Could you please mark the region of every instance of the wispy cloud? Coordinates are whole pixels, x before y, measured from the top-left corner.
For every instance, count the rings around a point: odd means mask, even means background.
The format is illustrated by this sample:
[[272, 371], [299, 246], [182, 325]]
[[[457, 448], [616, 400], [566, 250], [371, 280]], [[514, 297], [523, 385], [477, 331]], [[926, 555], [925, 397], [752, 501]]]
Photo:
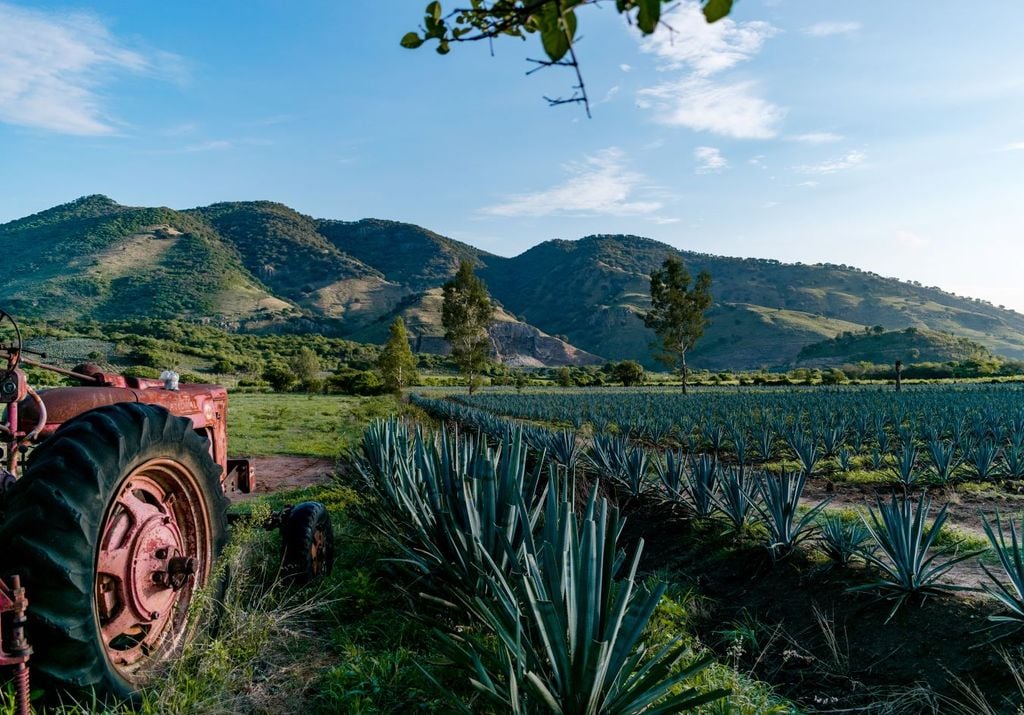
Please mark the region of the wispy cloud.
[[696, 165], [695, 172], [699, 174], [712, 173], [719, 173], [723, 170], [729, 167], [729, 162], [721, 153], [719, 149], [712, 147], [703, 146], [695, 148], [694, 155]]
[[787, 138], [791, 141], [815, 145], [834, 143], [842, 140], [844, 136], [829, 132], [814, 132], [790, 136]]
[[1007, 143], [1003, 148], [1004, 151], [1020, 151], [1024, 150], [1024, 141], [1020, 141], [1016, 142]]
[[856, 21], [824, 21], [810, 25], [802, 30], [804, 34], [814, 37], [825, 37], [842, 34], [850, 34], [859, 31], [862, 26], [860, 22]]
[[106, 112], [97, 89], [119, 73], [171, 75], [178, 71], [177, 58], [167, 53], [127, 49], [93, 14], [32, 10], [0, 2], [0, 122], [37, 128], [70, 135], [102, 135], [114, 132], [115, 123]]
[[663, 206], [660, 202], [636, 200], [636, 190], [647, 184], [646, 176], [627, 168], [624, 155], [620, 149], [612, 147], [586, 157], [583, 161], [567, 163], [563, 168], [569, 176], [563, 183], [538, 192], [513, 195], [497, 204], [481, 209], [481, 214], [504, 217], [536, 217], [556, 215], [613, 215], [618, 216], [639, 215], [655, 212]]
[[821, 163], [797, 166], [793, 169], [801, 173], [825, 175], [835, 173], [862, 165], [866, 158], [866, 154], [858, 150], [853, 150], [841, 156]]
[[688, 69], [705, 76], [721, 72], [749, 59], [760, 51], [765, 40], [777, 34], [778, 29], [766, 22], [754, 21], [740, 23], [730, 19], [708, 24], [697, 2], [685, 2], [667, 18], [666, 22], [675, 31], [656, 33], [645, 40], [642, 49], [657, 56], [663, 69]]
[[777, 136], [779, 123], [785, 115], [785, 110], [760, 97], [753, 81], [718, 83], [697, 76], [689, 76], [642, 90], [638, 94], [638, 107], [655, 109], [655, 122], [671, 126], [680, 126], [699, 131], [705, 131], [729, 137], [745, 139], [765, 139]]
[[638, 91], [638, 107], [653, 110], [656, 122], [737, 138], [761, 139], [775, 137], [778, 132], [777, 125], [786, 111], [760, 96], [757, 83], [751, 80], [733, 81], [719, 79], [715, 76], [755, 56], [762, 48], [764, 41], [778, 33], [777, 28], [764, 21], [737, 22], [728, 18], [712, 24], [707, 23], [698, 2], [687, 0], [665, 19], [675, 32], [660, 32], [643, 41], [642, 50], [657, 57], [659, 71], [683, 71], [680, 75]]
[[230, 141], [226, 140], [211, 140], [189, 145], [187, 145], [182, 151], [189, 153], [227, 150], [233, 148], [234, 144]]

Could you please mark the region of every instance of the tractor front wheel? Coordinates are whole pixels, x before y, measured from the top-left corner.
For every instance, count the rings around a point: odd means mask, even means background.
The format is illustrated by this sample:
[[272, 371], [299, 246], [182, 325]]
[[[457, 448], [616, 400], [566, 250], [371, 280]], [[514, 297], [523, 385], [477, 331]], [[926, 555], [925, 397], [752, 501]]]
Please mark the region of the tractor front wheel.
[[152, 405], [124, 403], [94, 409], [68, 422], [32, 453], [24, 476], [8, 493], [0, 542], [6, 551], [5, 572], [21, 574], [30, 601], [28, 635], [34, 649], [33, 668], [56, 686], [128, 698], [159, 674], [160, 665], [177, 654], [189, 634], [188, 608], [197, 592], [209, 582], [213, 563], [227, 538], [226, 500], [219, 482], [219, 469], [210, 456], [208, 441], [194, 432], [191, 421]]

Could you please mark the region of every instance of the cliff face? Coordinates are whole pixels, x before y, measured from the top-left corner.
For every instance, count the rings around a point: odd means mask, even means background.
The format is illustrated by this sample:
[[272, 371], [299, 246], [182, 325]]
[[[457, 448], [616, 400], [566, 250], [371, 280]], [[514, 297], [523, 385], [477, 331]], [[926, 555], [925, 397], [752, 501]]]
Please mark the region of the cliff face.
[[501, 362], [507, 365], [527, 367], [600, 364], [604, 361], [597, 356], [579, 349], [528, 324], [518, 322], [496, 322], [489, 330], [495, 356]]

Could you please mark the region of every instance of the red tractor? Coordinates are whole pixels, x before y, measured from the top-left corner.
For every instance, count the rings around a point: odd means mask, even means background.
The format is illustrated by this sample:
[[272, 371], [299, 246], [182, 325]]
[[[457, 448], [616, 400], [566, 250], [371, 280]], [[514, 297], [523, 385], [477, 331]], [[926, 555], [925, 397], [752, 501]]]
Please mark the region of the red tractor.
[[[3, 455], [0, 471], [3, 516], [0, 525], [0, 568], [0, 665], [13, 666], [19, 711], [28, 713], [28, 658], [52, 687], [129, 698], [159, 673], [159, 666], [176, 655], [190, 635], [188, 610], [195, 594], [210, 581], [213, 564], [228, 537], [228, 492], [250, 492], [254, 483], [250, 461], [227, 458], [227, 393], [224, 387], [125, 377], [86, 364], [71, 371], [26, 358], [26, 353], [45, 359], [45, 354], [24, 349], [18, 324], [0, 309], [0, 403], [7, 406], [0, 432]], [[331, 522], [322, 503], [305, 502], [276, 513], [266, 526], [282, 528], [285, 574], [306, 581], [329, 570], [333, 552]], [[54, 371], [81, 384], [37, 391], [29, 385], [20, 364]]]

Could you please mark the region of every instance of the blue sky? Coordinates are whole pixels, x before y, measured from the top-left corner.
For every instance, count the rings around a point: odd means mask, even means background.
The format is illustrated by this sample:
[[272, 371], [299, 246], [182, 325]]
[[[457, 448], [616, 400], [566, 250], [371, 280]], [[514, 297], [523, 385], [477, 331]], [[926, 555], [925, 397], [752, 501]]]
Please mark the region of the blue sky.
[[581, 11], [580, 58], [594, 109], [590, 120], [576, 107], [547, 108], [541, 96], [568, 93], [572, 77], [555, 69], [526, 78], [526, 58], [540, 56], [538, 40], [496, 42], [494, 58], [485, 45], [459, 46], [447, 57], [399, 48], [398, 39], [418, 24], [425, 0], [345, 0], [341, 2], [0, 2], [0, 222], [90, 193], [104, 193], [123, 203], [184, 208], [224, 200], [273, 199], [315, 216], [349, 219], [371, 216], [414, 222], [497, 253], [511, 256], [545, 239], [632, 232], [696, 251], [797, 261], [846, 263], [1024, 309], [1022, 229], [1024, 219], [1024, 3], [869, 3], [846, 1], [742, 0], [729, 20], [708, 27], [688, 0], [667, 20], [675, 30], [644, 40], [608, 6]]

